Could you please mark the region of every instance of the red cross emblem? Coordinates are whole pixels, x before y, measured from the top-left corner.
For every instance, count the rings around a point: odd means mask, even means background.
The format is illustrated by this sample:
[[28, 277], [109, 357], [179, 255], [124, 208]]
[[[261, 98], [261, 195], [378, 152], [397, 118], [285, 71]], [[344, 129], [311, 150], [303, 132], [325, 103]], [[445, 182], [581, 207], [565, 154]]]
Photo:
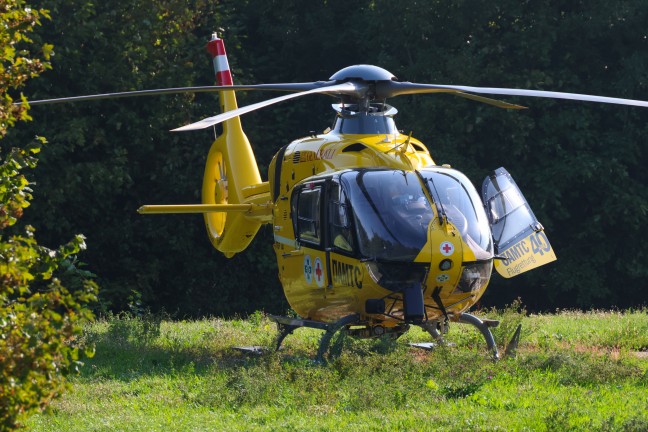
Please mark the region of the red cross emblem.
[[440, 251], [442, 255], [447, 256], [451, 256], [454, 251], [454, 246], [452, 243], [448, 242], [442, 242], [440, 246]]
[[316, 282], [319, 287], [322, 287], [324, 282], [323, 274], [323, 270], [321, 261], [319, 257], [318, 256], [315, 260], [315, 278]]

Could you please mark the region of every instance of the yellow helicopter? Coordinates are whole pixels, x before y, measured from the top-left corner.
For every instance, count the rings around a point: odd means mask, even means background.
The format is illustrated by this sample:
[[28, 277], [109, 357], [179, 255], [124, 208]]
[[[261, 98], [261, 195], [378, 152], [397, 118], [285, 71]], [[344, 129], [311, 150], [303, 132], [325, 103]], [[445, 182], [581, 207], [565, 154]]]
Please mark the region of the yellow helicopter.
[[[484, 180], [480, 194], [465, 175], [447, 165], [437, 165], [425, 145], [410, 135], [401, 134], [393, 121], [397, 110], [385, 102], [394, 96], [424, 93], [446, 93], [506, 109], [521, 109], [525, 107], [479, 95], [485, 94], [557, 98], [648, 107], [648, 102], [569, 93], [400, 82], [386, 69], [370, 65], [354, 65], [338, 71], [326, 81], [302, 83], [234, 85], [222, 39], [214, 34], [206, 47], [212, 57], [218, 85], [214, 86], [149, 90], [34, 101], [29, 105], [182, 92], [219, 92], [221, 114], [173, 130], [188, 131], [212, 127], [222, 122], [223, 129], [208, 152], [202, 189], [202, 204], [141, 206], [139, 213], [203, 213], [210, 243], [228, 258], [247, 248], [262, 225], [271, 223], [279, 274], [286, 299], [300, 318], [272, 316], [279, 328], [275, 349], [280, 347], [285, 337], [301, 326], [323, 330], [317, 358], [325, 358], [333, 334], [342, 329], [357, 337], [400, 336], [413, 324], [425, 330], [440, 344], [451, 321], [474, 325], [482, 334], [494, 358], [501, 356], [490, 330], [498, 321], [483, 320], [467, 312], [484, 294], [494, 270], [506, 279], [557, 260], [546, 234], [510, 174], [503, 167], [494, 171]], [[277, 103], [314, 93], [336, 97], [334, 126], [319, 134], [298, 139], [280, 148], [270, 163], [267, 181], [262, 181], [252, 148], [241, 126], [240, 115]], [[282, 96], [239, 108], [235, 94], [236, 90], [261, 90], [290, 92]], [[506, 350], [511, 353], [517, 346], [520, 331], [519, 326]]]

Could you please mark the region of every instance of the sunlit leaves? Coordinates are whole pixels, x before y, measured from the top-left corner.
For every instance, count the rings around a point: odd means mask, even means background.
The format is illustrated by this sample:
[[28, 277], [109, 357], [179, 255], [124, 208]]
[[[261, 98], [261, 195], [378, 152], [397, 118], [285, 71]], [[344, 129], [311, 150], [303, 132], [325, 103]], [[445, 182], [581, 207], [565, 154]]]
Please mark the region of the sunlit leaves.
[[[20, 426], [28, 415], [47, 406], [65, 387], [65, 376], [78, 370], [80, 363], [79, 347], [74, 344], [74, 337], [80, 333], [82, 323], [93, 317], [87, 305], [95, 300], [97, 287], [93, 282], [75, 269], [75, 255], [85, 248], [85, 238], [80, 236], [54, 250], [38, 245], [34, 235], [34, 228], [27, 226], [21, 230], [17, 224], [32, 199], [31, 185], [23, 173], [37, 165], [36, 156], [45, 142], [43, 138], [37, 137], [26, 144], [9, 148], [0, 147], [0, 430], [9, 430]], [[14, 99], [8, 94], [22, 87], [27, 80], [35, 77], [49, 67], [48, 61], [52, 53], [52, 46], [46, 43], [35, 56], [29, 49], [33, 45], [27, 34], [40, 23], [40, 17], [48, 17], [47, 11], [29, 9], [22, 0], [0, 2], [0, 60], [0, 138], [5, 136], [8, 128], [17, 122], [30, 120], [26, 99], [21, 95], [22, 105], [13, 105]]]

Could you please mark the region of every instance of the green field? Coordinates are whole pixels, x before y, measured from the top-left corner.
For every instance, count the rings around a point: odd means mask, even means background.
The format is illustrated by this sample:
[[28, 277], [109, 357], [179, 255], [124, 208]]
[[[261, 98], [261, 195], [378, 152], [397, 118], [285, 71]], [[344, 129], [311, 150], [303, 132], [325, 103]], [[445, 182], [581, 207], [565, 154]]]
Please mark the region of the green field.
[[502, 319], [502, 325], [494, 333], [497, 340], [503, 343], [520, 320], [524, 328], [518, 356], [493, 363], [480, 336], [473, 328], [455, 323], [447, 336], [456, 346], [438, 348], [430, 352], [407, 346], [408, 342], [431, 340], [427, 334], [415, 328], [397, 341], [341, 338], [337, 345], [342, 347], [340, 355], [325, 365], [314, 361], [321, 332], [302, 328], [287, 338], [281, 352], [251, 357], [232, 348], [239, 345], [270, 345], [276, 333], [275, 325], [260, 313], [245, 320], [158, 321], [152, 316], [103, 320], [87, 327], [84, 338], [96, 345], [96, 355], [87, 362], [80, 376], [72, 378], [72, 388], [51, 406], [50, 411], [30, 418], [29, 429], [36, 431], [56, 431], [297, 430], [435, 430], [480, 431], [503, 430], [561, 431], [565, 430], [648, 431], [648, 311], [604, 312], [559, 312], [555, 314], [525, 316], [512, 311], [476, 313]]

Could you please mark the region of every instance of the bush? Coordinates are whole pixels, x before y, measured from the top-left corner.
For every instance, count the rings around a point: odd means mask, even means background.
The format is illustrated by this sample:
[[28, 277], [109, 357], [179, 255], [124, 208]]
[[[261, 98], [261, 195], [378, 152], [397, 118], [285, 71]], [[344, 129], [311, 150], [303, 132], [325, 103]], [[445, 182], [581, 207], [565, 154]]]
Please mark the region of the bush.
[[[77, 268], [75, 255], [85, 248], [84, 236], [78, 235], [70, 242], [54, 250], [38, 244], [34, 236], [34, 228], [27, 226], [21, 229], [16, 224], [31, 201], [31, 190], [22, 170], [36, 167], [36, 155], [46, 140], [38, 138], [25, 146], [9, 148], [0, 147], [0, 431], [18, 428], [29, 414], [45, 408], [65, 388], [65, 376], [79, 369], [80, 347], [75, 344], [75, 337], [80, 334], [82, 322], [93, 318], [88, 304], [96, 299], [97, 285], [88, 278], [88, 274]], [[4, 47], [0, 55], [0, 138], [7, 136], [7, 129], [20, 120], [29, 120], [27, 104], [15, 105], [9, 92], [21, 87], [28, 78], [36, 77], [47, 68], [51, 46], [43, 45], [35, 57], [29, 50], [33, 45], [27, 35], [48, 13], [43, 10], [32, 10], [21, 0], [4, 1], [0, 16], [0, 46]]]

